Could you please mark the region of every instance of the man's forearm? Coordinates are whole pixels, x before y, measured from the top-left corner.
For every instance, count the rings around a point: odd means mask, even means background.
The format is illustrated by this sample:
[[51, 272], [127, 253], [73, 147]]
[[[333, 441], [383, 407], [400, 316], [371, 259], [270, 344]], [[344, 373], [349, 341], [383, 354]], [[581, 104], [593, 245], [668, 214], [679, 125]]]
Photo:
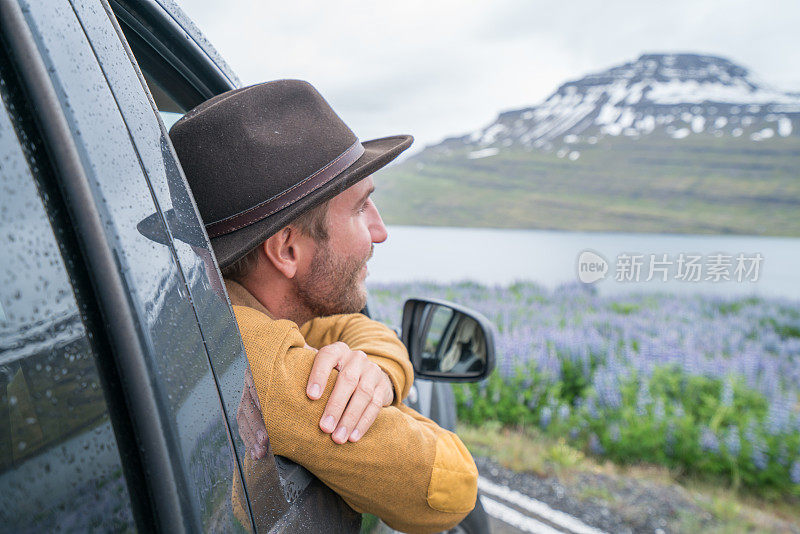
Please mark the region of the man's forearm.
[[361, 314], [347, 314], [317, 318], [302, 325], [300, 331], [307, 343], [317, 348], [339, 341], [346, 343], [352, 350], [360, 350], [366, 353], [369, 358], [383, 369], [392, 383], [395, 394], [395, 405], [399, 403], [408, 393], [413, 382], [413, 369], [406, 349], [394, 331], [384, 325]]
[[[304, 385], [314, 359], [313, 351], [305, 348], [303, 339], [297, 330], [289, 330], [278, 348], [263, 340], [277, 333], [267, 324], [254, 326], [248, 312], [236, 311], [274, 453], [283, 455], [304, 466], [340, 495], [357, 511], [373, 513], [398, 530], [417, 532], [438, 532], [456, 524], [474, 507], [477, 490], [477, 470], [467, 449], [456, 436], [401, 404], [383, 408], [369, 432], [357, 443], [335, 444], [317, 425], [325, 403], [308, 399]], [[330, 376], [321, 401], [329, 396], [336, 378], [335, 373]]]
[[[397, 530], [409, 532], [438, 532], [456, 525], [474, 506], [477, 493], [477, 471], [469, 453], [459, 438], [403, 405], [384, 407], [369, 432], [358, 442], [337, 446], [314, 426], [313, 420], [321, 414], [320, 405], [309, 404], [303, 396], [290, 394], [292, 389], [275, 382], [268, 393], [269, 402], [280, 408], [267, 414], [266, 421], [274, 452], [303, 465], [335, 491], [356, 511], [372, 513]], [[333, 378], [324, 392], [327, 396], [332, 389]], [[297, 354], [292, 354], [293, 361], [297, 362]]]

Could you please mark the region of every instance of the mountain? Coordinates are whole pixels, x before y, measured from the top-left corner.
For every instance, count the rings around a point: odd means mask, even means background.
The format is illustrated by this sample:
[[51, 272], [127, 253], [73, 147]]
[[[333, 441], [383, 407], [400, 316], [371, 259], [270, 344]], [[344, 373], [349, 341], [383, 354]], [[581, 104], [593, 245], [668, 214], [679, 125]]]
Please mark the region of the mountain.
[[446, 150], [460, 144], [476, 148], [520, 146], [549, 150], [555, 146], [574, 144], [582, 139], [594, 143], [606, 136], [637, 138], [661, 132], [675, 139], [681, 139], [691, 135], [705, 133], [717, 136], [748, 137], [755, 141], [800, 134], [800, 93], [787, 93], [773, 89], [759, 81], [746, 69], [724, 58], [691, 54], [646, 54], [631, 62], [564, 84], [540, 105], [503, 113], [491, 124], [466, 136], [447, 140], [434, 149]]
[[501, 113], [491, 124], [463, 136], [446, 139], [386, 171], [386, 186], [377, 198], [387, 198], [382, 208], [389, 223], [617, 231], [800, 235], [800, 93], [781, 92], [758, 80], [750, 71], [725, 58], [697, 54], [646, 54], [633, 61], [565, 83], [539, 105]]

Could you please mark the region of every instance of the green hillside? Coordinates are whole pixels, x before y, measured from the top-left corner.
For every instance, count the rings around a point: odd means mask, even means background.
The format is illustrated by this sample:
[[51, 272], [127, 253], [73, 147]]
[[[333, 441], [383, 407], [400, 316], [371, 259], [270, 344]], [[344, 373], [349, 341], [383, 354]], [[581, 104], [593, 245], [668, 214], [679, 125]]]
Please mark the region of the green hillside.
[[638, 139], [605, 137], [596, 144], [565, 145], [564, 149], [581, 154], [574, 162], [558, 150], [547, 152], [510, 147], [489, 158], [467, 159], [470, 148], [451, 142], [448, 155], [428, 149], [399, 165], [380, 172], [375, 199], [387, 224], [636, 232], [800, 236], [800, 138], [793, 136], [754, 142], [749, 139], [695, 135], [679, 141], [657, 133]]

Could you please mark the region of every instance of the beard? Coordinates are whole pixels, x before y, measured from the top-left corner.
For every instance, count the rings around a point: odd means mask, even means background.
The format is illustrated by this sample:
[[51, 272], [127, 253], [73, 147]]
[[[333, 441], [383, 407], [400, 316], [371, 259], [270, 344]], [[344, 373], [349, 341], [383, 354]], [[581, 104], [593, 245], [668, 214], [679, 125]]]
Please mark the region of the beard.
[[309, 273], [301, 279], [297, 277], [294, 281], [298, 304], [313, 317], [317, 317], [349, 313], [356, 313], [362, 310], [366, 304], [367, 295], [362, 278], [362, 270], [373, 254], [374, 245], [365, 258], [343, 258], [335, 254], [326, 241], [318, 243]]

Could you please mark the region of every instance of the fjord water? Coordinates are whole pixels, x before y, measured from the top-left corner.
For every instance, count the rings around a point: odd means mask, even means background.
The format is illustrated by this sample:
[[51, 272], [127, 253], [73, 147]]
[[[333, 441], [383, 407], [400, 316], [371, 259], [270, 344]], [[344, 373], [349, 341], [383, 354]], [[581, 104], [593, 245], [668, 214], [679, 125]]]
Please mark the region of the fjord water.
[[[389, 226], [388, 242], [376, 245], [374, 255], [369, 264], [369, 282], [392, 282], [421, 280], [445, 283], [468, 280], [488, 285], [507, 285], [517, 281], [532, 281], [550, 289], [568, 283], [578, 283], [577, 262], [580, 253], [588, 249], [602, 256], [610, 264], [606, 278], [593, 284], [601, 294], [622, 294], [630, 292], [700, 293], [719, 295], [777, 297], [800, 301], [800, 238], [723, 235], [688, 235], [500, 229], [405, 226]], [[655, 254], [659, 260], [667, 253], [667, 260], [676, 262], [680, 253], [687, 255], [701, 255], [705, 265], [711, 255], [721, 254], [735, 257], [741, 253], [748, 257], [762, 255], [757, 281], [706, 281], [694, 282], [675, 280], [677, 265], [671, 265], [666, 283], [658, 273], [648, 282], [650, 254]], [[619, 282], [614, 279], [619, 254], [643, 255], [640, 281]], [[702, 279], [708, 277], [704, 265]]]

